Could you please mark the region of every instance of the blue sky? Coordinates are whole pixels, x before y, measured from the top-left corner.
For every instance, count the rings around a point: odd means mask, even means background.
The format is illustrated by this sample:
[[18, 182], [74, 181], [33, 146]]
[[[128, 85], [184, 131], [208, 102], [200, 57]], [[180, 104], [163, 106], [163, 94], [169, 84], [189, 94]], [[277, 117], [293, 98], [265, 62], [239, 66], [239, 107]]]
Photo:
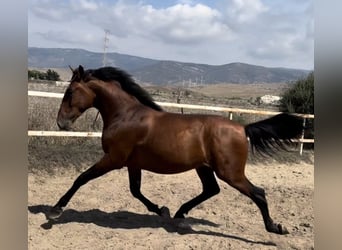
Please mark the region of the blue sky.
[[313, 0], [224, 0], [202, 1], [183, 0], [173, 1], [142, 0], [138, 1], [129, 0], [109, 1], [75, 0], [71, 1], [29, 0], [28, 21], [28, 46], [33, 47], [64, 48], [80, 48], [97, 52], [103, 52], [104, 29], [110, 30], [107, 51], [158, 59], [201, 63], [217, 65], [234, 62], [241, 62], [272, 67], [282, 67], [308, 69], [313, 69], [314, 61], [314, 37]]

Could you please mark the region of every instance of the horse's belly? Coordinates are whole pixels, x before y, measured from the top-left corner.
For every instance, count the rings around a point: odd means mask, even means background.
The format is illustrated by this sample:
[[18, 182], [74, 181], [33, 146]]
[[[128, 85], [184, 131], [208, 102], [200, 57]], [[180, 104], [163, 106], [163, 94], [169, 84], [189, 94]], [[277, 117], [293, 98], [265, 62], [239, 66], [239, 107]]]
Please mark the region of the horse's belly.
[[207, 164], [204, 157], [200, 152], [173, 152], [175, 153], [167, 152], [161, 152], [159, 151], [155, 152], [151, 152], [148, 150], [138, 149], [133, 152], [129, 158], [127, 165], [129, 167], [142, 169], [157, 173], [164, 174], [174, 174], [184, 172], [198, 167]]

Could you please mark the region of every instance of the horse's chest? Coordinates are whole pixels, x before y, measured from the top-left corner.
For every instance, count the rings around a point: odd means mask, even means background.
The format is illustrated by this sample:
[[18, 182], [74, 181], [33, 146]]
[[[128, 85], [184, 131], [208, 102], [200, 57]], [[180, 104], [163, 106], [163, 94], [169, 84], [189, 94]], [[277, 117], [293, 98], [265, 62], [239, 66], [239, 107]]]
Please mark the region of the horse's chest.
[[143, 139], [144, 141], [145, 134], [145, 130], [139, 127], [135, 127], [137, 128], [127, 128], [129, 129], [121, 128], [109, 130], [104, 131], [102, 135], [102, 146], [105, 153], [109, 153], [111, 151], [115, 151], [120, 152], [124, 151], [127, 153], [132, 151], [136, 145], [142, 144]]

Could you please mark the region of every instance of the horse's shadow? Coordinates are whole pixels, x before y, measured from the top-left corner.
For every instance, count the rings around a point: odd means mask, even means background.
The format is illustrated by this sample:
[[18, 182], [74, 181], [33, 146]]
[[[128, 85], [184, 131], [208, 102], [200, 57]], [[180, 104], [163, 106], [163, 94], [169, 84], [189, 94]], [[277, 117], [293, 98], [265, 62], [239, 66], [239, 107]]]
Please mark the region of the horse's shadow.
[[[157, 215], [145, 214], [139, 214], [127, 211], [117, 211], [109, 213], [96, 209], [85, 211], [78, 211], [71, 209], [66, 209], [58, 220], [48, 220], [40, 226], [46, 230], [57, 224], [63, 224], [72, 222], [85, 223], [91, 223], [103, 227], [118, 229], [160, 228], [164, 229], [168, 232], [173, 232], [181, 234], [198, 234], [229, 238], [231, 239], [240, 240], [247, 243], [259, 244], [263, 245], [276, 246], [276, 244], [272, 242], [253, 241], [242, 237], [212, 231], [196, 230], [192, 229], [191, 225], [199, 224], [214, 227], [219, 227], [219, 224], [214, 223], [207, 220], [190, 217], [186, 218], [185, 221], [188, 226], [186, 227], [180, 226], [180, 220], [176, 219], [161, 217]], [[46, 217], [52, 206], [44, 205], [36, 205], [27, 207], [29, 211], [34, 214], [43, 213]]]

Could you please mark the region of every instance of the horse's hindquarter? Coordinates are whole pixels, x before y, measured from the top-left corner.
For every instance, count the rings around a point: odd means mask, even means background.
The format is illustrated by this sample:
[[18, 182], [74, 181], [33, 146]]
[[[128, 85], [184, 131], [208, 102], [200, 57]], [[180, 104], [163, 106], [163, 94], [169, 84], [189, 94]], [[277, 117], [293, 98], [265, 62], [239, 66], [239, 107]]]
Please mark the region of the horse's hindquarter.
[[235, 169], [240, 171], [244, 171], [244, 167], [247, 159], [248, 153], [248, 143], [247, 138], [245, 132], [244, 126], [232, 121], [222, 119], [217, 122], [211, 127], [210, 135], [211, 139], [211, 163], [215, 171], [231, 171]]

